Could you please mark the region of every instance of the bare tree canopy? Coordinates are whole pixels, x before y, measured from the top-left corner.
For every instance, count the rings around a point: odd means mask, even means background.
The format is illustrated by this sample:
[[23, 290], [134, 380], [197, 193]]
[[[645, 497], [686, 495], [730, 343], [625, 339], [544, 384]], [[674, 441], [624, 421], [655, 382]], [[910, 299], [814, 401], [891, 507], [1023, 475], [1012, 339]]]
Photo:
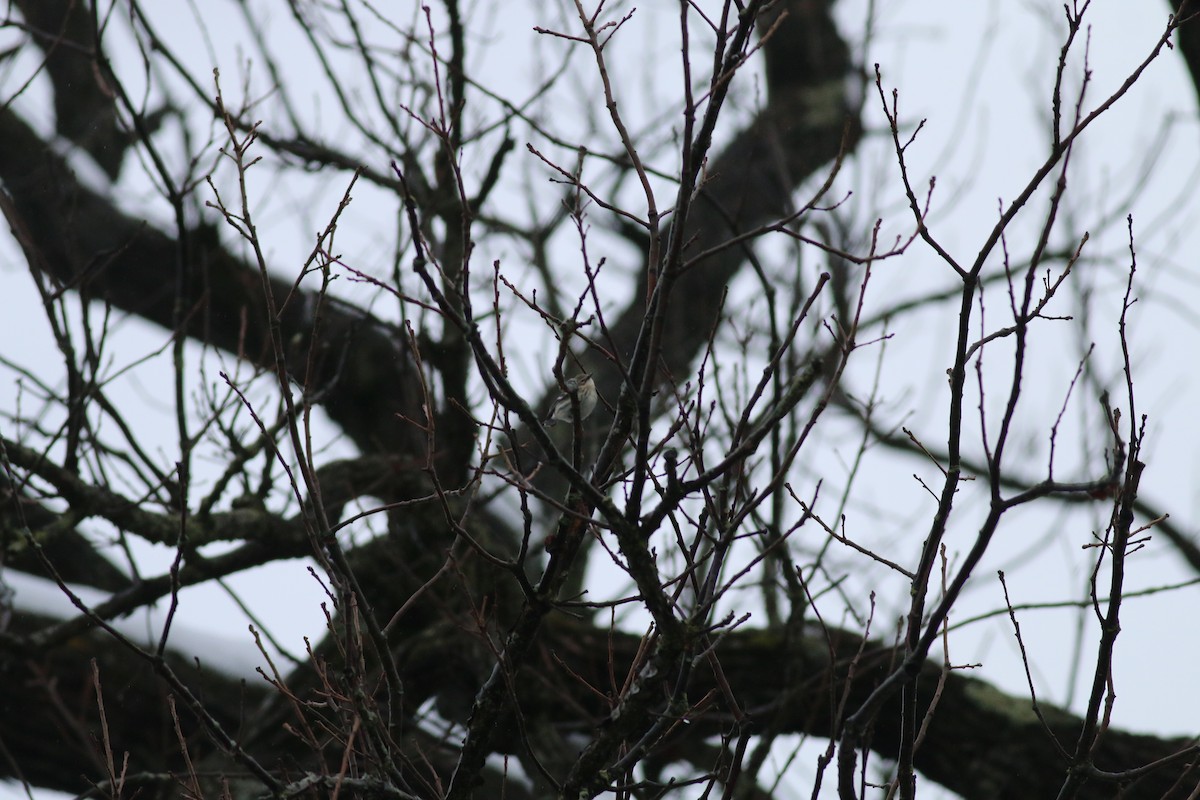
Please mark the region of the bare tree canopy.
[[[640, 798], [1194, 798], [1200, 795], [1200, 733], [1134, 731], [1123, 716], [1121, 659], [1133, 631], [1178, 658], [1200, 582], [1198, 523], [1153, 490], [1154, 440], [1194, 434], [1162, 424], [1153, 401], [1174, 384], [1146, 378], [1136, 332], [1145, 317], [1196, 314], [1172, 289], [1194, 178], [1148, 151], [1108, 185], [1088, 160], [1110, 122], [1170, 129], [1130, 98], [1180, 62], [1200, 95], [1200, 28], [1187, 1], [1138, 2], [1138, 14], [1162, 17], [1152, 39], [1122, 38], [1122, 74], [1096, 77], [1092, 51], [1109, 33], [1086, 2], [1022, 4], [1051, 44], [1041, 72], [1014, 63], [1006, 119], [982, 124], [973, 97], [989, 42], [972, 41], [976, 62], [940, 66], [965, 92], [914, 113], [875, 47], [881, 34], [920, 43], [924, 24], [851, 0], [687, 0], [640, 10], [627, 2], [487, 2], [15, 0], [0, 13], [0, 206], [8, 226], [2, 282], [12, 329], [0, 365], [0, 791], [56, 790], [87, 797]], [[1013, 151], [1024, 118], [1038, 143], [989, 195], [999, 202], [958, 232], [954, 208]], [[975, 132], [930, 156], [927, 126], [991, 132], [969, 174], [938, 181]], [[1196, 707], [1196, 688], [1142, 673], [1160, 710]], [[1131, 626], [1131, 606], [1165, 596], [1182, 617]], [[299, 639], [275, 630], [289, 611], [320, 619]], [[257, 674], [226, 651], [234, 639], [252, 643]], [[988, 635], [1001, 637], [1008, 654], [976, 661]], [[1144, 234], [1143, 208], [1163, 209]]]

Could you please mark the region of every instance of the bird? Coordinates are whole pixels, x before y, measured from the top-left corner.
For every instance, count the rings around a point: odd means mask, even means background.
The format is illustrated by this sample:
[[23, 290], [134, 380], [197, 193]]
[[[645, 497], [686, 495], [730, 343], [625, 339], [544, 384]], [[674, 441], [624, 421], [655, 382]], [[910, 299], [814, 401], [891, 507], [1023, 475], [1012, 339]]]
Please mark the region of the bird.
[[574, 395], [578, 403], [581, 420], [587, 418], [594, 412], [597, 402], [597, 391], [592, 377], [585, 373], [581, 373], [565, 381], [566, 391], [558, 396], [554, 402], [545, 423], [545, 427], [552, 427], [561, 422], [573, 422], [573, 414], [572, 395]]

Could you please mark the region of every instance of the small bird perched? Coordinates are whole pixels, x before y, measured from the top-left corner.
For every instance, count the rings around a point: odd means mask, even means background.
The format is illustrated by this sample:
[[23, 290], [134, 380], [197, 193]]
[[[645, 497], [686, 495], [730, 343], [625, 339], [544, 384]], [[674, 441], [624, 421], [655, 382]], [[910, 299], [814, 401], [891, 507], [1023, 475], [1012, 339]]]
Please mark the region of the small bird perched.
[[592, 377], [585, 373], [581, 373], [565, 381], [567, 391], [559, 395], [554, 402], [545, 423], [545, 427], [552, 427], [561, 422], [570, 423], [573, 419], [573, 409], [571, 395], [575, 396], [578, 402], [581, 419], [586, 419], [594, 412], [597, 402], [597, 391]]

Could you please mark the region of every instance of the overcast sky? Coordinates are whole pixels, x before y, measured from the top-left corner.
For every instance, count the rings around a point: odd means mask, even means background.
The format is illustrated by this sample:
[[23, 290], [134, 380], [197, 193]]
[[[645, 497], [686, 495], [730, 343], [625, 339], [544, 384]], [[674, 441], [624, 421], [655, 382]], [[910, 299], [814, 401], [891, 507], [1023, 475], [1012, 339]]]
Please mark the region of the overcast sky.
[[[1200, 505], [1200, 425], [1195, 421], [1198, 281], [1194, 257], [1200, 241], [1195, 91], [1177, 57], [1167, 52], [1085, 140], [1075, 157], [1068, 211], [1075, 227], [1088, 230], [1092, 275], [1082, 282], [1103, 296], [1100, 307], [1118, 308], [1128, 256], [1125, 212], [1133, 211], [1139, 266], [1131, 335], [1140, 411], [1150, 416], [1143, 495], [1193, 530]], [[865, 66], [880, 63], [885, 90], [899, 90], [901, 119], [908, 126], [927, 120], [907, 158], [916, 183], [938, 176], [929, 223], [942, 244], [968, 262], [998, 216], [1047, 153], [1049, 98], [1063, 28], [1060, 2], [904, 1], [879, 3]], [[1126, 603], [1116, 666], [1118, 726], [1167, 734], [1195, 734], [1197, 636], [1178, 609], [1200, 603], [1196, 587]], [[1084, 549], [1090, 530], [1104, 527], [1104, 508], [1048, 519], [1042, 506], [1007, 526], [951, 622], [1004, 606], [994, 570], [1005, 567], [1014, 603], [1080, 599], [1094, 552]], [[526, 96], [560, 46], [532, 32], [533, 24], [562, 27], [562, 13], [549, 1], [506, 5], [471, 3], [473, 66], [496, 91], [516, 102]], [[678, 90], [677, 7], [661, 1], [640, 7], [621, 35], [627, 57], [615, 60], [623, 108], [634, 130], [651, 131]], [[946, 384], [931, 378], [949, 367], [948, 320], [917, 316], [891, 327], [881, 412], [896, 422], [936, 432]], [[848, 508], [848, 525], [876, 529], [876, 545], [909, 560], [916, 556], [933, 504], [913, 475], [931, 480], [935, 470], [878, 451], [865, 460], [859, 486], [872, 488]], [[261, 202], [260, 223], [274, 264], [298, 265], [345, 188], [345, 176], [276, 176], [264, 167], [252, 189]], [[152, 4], [159, 31], [207, 80], [215, 52], [226, 90], [240, 93], [248, 42], [235, 2], [207, 0], [200, 11], [178, 0]], [[1092, 108], [1117, 88], [1152, 48], [1167, 20], [1167, 3], [1106, 1], [1089, 11], [1092, 81], [1083, 106]], [[6, 230], [0, 237], [0, 334], [5, 358], [56, 386], [63, 384], [56, 350], [21, 253]], [[298, 560], [240, 575], [228, 581], [292, 653], [322, 633], [321, 590]], [[865, 230], [882, 213], [884, 239], [912, 230], [877, 99], [869, 100], [867, 121], [875, 130], [840, 177], [834, 194], [853, 192]], [[205, 586], [184, 591], [176, 645], [212, 655], [211, 635], [225, 636], [232, 668], [247, 670], [256, 659], [246, 617], [219, 587]], [[1055, 702], [1079, 701], [1068, 666], [1080, 619], [1078, 611], [1040, 611], [1020, 618], [1040, 696]], [[338, 237], [347, 261], [369, 270], [387, 270], [394, 244], [397, 199], [360, 184]], [[1097, 343], [1097, 369], [1117, 379], [1115, 320], [1097, 318], [1083, 334], [1064, 332], [1057, 345], [1035, 348], [1034, 400], [1057, 412], [1074, 369], [1080, 336]], [[253, 15], [270, 19], [269, 38], [293, 85], [313, 84], [303, 106], [331, 137], [347, 130], [281, 4], [251, 3]], [[982, 663], [976, 674], [1011, 693], [1027, 694], [1024, 675], [1006, 618], [961, 628], [951, 639], [954, 662]], [[132, 370], [109, 387], [114, 400], [134, 407], [141, 431], [160, 427], [164, 462], [171, 462], [174, 413], [160, 387], [170, 385], [168, 352]], [[954, 283], [952, 274], [919, 244], [904, 257], [881, 265], [867, 298], [888, 299]], [[1165, 542], [1155, 539], [1131, 561], [1130, 590], [1190, 579]], [[117, 314], [111, 336], [115, 370], [164, 345], [166, 332]], [[131, 161], [117, 187], [103, 187], [166, 227], [171, 216]], [[847, 590], [862, 606], [874, 587], [883, 613], [898, 613], [907, 600], [903, 583], [871, 573], [869, 580], [848, 579]], [[542, 332], [514, 360], [515, 380], [541, 387], [554, 342]], [[34, 401], [14, 371], [0, 366], [0, 409], [28, 411]], [[755, 108], [758, 76], [745, 74], [735, 108], [718, 135], [727, 139]], [[53, 125], [46, 89], [35, 84], [17, 106], [46, 131]], [[62, 607], [32, 581], [7, 579], [21, 604]], [[863, 3], [844, 0], [839, 6], [844, 33], [861, 43]], [[368, 288], [343, 282], [338, 291], [387, 317], [393, 310]], [[520, 252], [501, 246], [479, 256], [525, 278]], [[807, 473], [845, 474], [844, 453], [834, 450], [803, 466]], [[0, 77], [6, 99], [37, 55], [26, 51]], [[165, 569], [173, 553], [146, 546], [138, 550], [148, 574]], [[972, 535], [968, 512], [947, 540], [953, 560]], [[865, 352], [850, 378], [868, 387], [877, 355]], [[519, 143], [516, 154], [529, 181], [548, 177]], [[118, 70], [137, 82], [139, 61], [113, 48]], [[524, 185], [514, 181], [494, 202], [523, 202]], [[567, 237], [556, 243], [564, 263], [577, 258], [578, 244]], [[635, 256], [613, 243], [614, 269], [635, 265]], [[208, 356], [207, 380], [236, 365]], [[252, 64], [251, 86], [265, 87], [268, 77]], [[995, 294], [989, 314], [1002, 319], [1004, 297]], [[566, 99], [555, 121], [570, 129]], [[154, 630], [154, 620], [139, 616], [129, 624]], [[1144, 174], [1150, 175], [1131, 205], [1127, 199]], [[1090, 657], [1083, 658], [1082, 681], [1090, 676]], [[621, 575], [603, 578], [618, 592]], [[1041, 217], [1015, 229], [1028, 234]], [[0, 48], [16, 38], [0, 31]], [[349, 452], [335, 442], [329, 454]], [[546, 208], [559, 201], [550, 190]]]

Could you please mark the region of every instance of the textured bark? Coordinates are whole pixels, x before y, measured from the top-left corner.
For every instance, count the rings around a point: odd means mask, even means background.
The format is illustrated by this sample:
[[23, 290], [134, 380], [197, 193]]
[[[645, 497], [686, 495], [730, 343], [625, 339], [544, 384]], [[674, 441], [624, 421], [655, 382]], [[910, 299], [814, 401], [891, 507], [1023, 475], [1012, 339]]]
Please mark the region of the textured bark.
[[[259, 270], [226, 252], [209, 230], [182, 231], [183, 241], [121, 212], [112, 202], [82, 185], [60, 157], [11, 110], [0, 111], [0, 178], [9, 197], [8, 219], [31, 265], [60, 285], [172, 330], [182, 309], [182, 331], [193, 339], [240, 356], [268, 370], [275, 368], [263, 284]], [[309, 391], [322, 393], [323, 407], [362, 451], [408, 455], [419, 466], [425, 457], [424, 438], [410, 420], [420, 420], [422, 396], [404, 337], [360, 310], [336, 303], [320, 303], [312, 291], [293, 292], [293, 280], [272, 277], [268, 286], [280, 308], [279, 321], [292, 375], [303, 380], [310, 347], [317, 346], [316, 373], [309, 378]], [[318, 312], [321, 317], [321, 339], [314, 344], [312, 336]]]
[[134, 139], [119, 126], [114, 90], [104, 80], [95, 60], [96, 46], [99, 38], [89, 4], [82, 2], [62, 2], [58, 0], [18, 0], [15, 4], [30, 27], [32, 41], [46, 56], [46, 68], [54, 86], [56, 127], [58, 134], [82, 147], [111, 178], [119, 174], [126, 150]]
[[1171, 0], [1171, 8], [1179, 18], [1186, 21], [1178, 28], [1177, 36], [1178, 50], [1190, 74], [1193, 86], [1196, 91], [1198, 99], [1200, 99], [1200, 17], [1195, 16], [1200, 12], [1200, 5], [1194, 0]]
[[[89, 658], [97, 659], [115, 748], [130, 751], [132, 772], [180, 769], [170, 718], [151, 668], [103, 635], [88, 635], [42, 659], [8, 659], [8, 683], [23, 687], [20, 692], [5, 688], [0, 734], [11, 758], [3, 774], [64, 791], [82, 791], [99, 772], [98, 723]], [[1014, 800], [1055, 795], [1068, 769], [1051, 744], [1051, 735], [1070, 747], [1082, 721], [1052, 706], [1040, 706], [1047, 725], [1038, 720], [1027, 697], [1010, 696], [956, 670], [947, 674], [935, 715], [917, 755], [917, 768], [930, 780], [974, 800]], [[843, 696], [853, 705], [861, 702], [892, 667], [892, 649], [843, 630], [813, 631], [792, 642], [779, 631], [744, 630], [728, 636], [714, 653], [734, 698], [748, 715], [747, 730], [774, 729], [831, 736], [831, 710]], [[544, 625], [536, 668], [522, 673], [518, 703], [527, 727], [546, 726], [556, 731], [558, 743], [571, 732], [589, 734], [612, 711], [601, 696], [614, 672], [620, 681], [639, 650], [640, 638], [558, 617]], [[309, 759], [303, 745], [277, 725], [266, 735], [260, 710], [271, 704], [274, 692], [261, 681], [239, 682], [199, 665], [175, 665], [227, 730], [243, 733], [251, 752], [285, 769]], [[482, 646], [442, 620], [412, 638], [402, 673], [415, 705], [448, 689], [447, 681], [469, 679], [471, 654]], [[1186, 798], [1200, 779], [1195, 753], [1125, 786], [1094, 779], [1086, 784], [1081, 798]], [[1114, 772], [1150, 763], [1186, 749], [1190, 742], [1111, 730], [1097, 753], [1097, 767]], [[676, 731], [656, 758], [688, 757], [704, 750], [704, 739], [737, 729], [727, 704], [720, 702]], [[899, 699], [880, 713], [870, 748], [883, 757], [893, 757], [898, 739]], [[179, 712], [193, 759], [211, 758], [212, 746], [186, 709]], [[919, 709], [928, 708], [943, 672], [938, 664], [926, 663], [917, 675]], [[725, 697], [711, 666], [696, 669], [687, 695]], [[74, 730], [44, 710], [51, 704], [68, 704], [76, 716]], [[415, 738], [408, 746], [430, 755], [439, 751], [432, 741]], [[523, 746], [515, 728], [502, 741], [505, 750]]]
[[[9, 220], [32, 268], [72, 290], [272, 370], [274, 365], [264, 291], [284, 303], [279, 321], [292, 375], [303, 375], [311, 347], [319, 368], [310, 382], [329, 414], [365, 457], [330, 466], [320, 482], [331, 509], [368, 494], [393, 502], [428, 496], [432, 488], [426, 467], [438, 460], [414, 421], [425, 417], [414, 357], [404, 336], [363, 311], [338, 304], [323, 307], [323, 335], [312, 341], [317, 296], [276, 275], [265, 288], [257, 268], [233, 256], [205, 229], [164, 232], [121, 211], [114, 200], [83, 187], [52, 148], [8, 107], [0, 111], [0, 172]], [[665, 312], [664, 369], [681, 374], [701, 351], [718, 316], [724, 288], [746, 264], [744, 244], [719, 248], [732, 237], [789, 214], [796, 189], [856, 145], [862, 132], [843, 88], [854, 66], [824, 2], [796, 0], [768, 48], [768, 106], [715, 158], [685, 224], [685, 263]], [[63, 791], [82, 791], [104, 777], [91, 660], [97, 660], [115, 752], [130, 752], [132, 771], [157, 774], [184, 769], [165, 690], [149, 664], [81, 620], [69, 630], [38, 640], [55, 623], [20, 613], [0, 641], [0, 774]], [[740, 630], [724, 638], [714, 653], [738, 705], [749, 713], [748, 727], [831, 736], [837, 733], [831, 710], [844, 696], [851, 707], [865, 699], [893, 661], [889, 647], [815, 629], [790, 639], [781, 631]], [[501, 634], [525, 600], [515, 578], [463, 549], [453, 552], [453, 575], [434, 582], [389, 633], [406, 691], [402, 709], [410, 714], [431, 698], [445, 717], [463, 722], [493, 659], [481, 636]], [[951, 672], [915, 764], [927, 778], [973, 799], [1052, 797], [1067, 771], [1025, 698], [1008, 697], [979, 681]], [[525, 668], [515, 698], [529, 741], [510, 710], [501, 746], [513, 753], [529, 743], [554, 770], [575, 755], [560, 750], [565, 732], [591, 733], [612, 711], [602, 696], [626, 675], [641, 643], [636, 636], [553, 615], [540, 630], [537, 669]], [[110, 175], [119, 172], [129, 137], [116, 126], [115, 102], [90, 54], [96, 35], [84, 7], [64, 1], [26, 0], [18, 4], [39, 35], [55, 90], [59, 133], [87, 148]], [[427, 499], [391, 513], [388, 534], [353, 551], [349, 557], [378, 618], [385, 622], [444, 566], [466, 506]], [[215, 718], [267, 765], [300, 773], [319, 762], [282, 724], [294, 721], [292, 704], [261, 683], [232, 681], [202, 663], [173, 665]], [[0, 524], [6, 545], [20, 526], [65, 528], [45, 551], [67, 579], [123, 592], [132, 605], [166, 596], [170, 585], [133, 582], [105, 562], [60, 516], [34, 503], [6, 478], [0, 486]], [[312, 552], [304, 522], [255, 511], [195, 523], [247, 543], [225, 560], [189, 560], [182, 579], [197, 582], [268, 561]], [[1112, 772], [1152, 762], [1183, 748], [1187, 742], [1107, 731], [1096, 764]], [[724, 699], [673, 735], [667, 755], [700, 759], [707, 754], [705, 738], [737, 728]], [[1198, 784], [1191, 759], [1167, 765], [1122, 788], [1126, 798], [1185, 797]], [[522, 523], [472, 509], [469, 533], [499, 553], [510, 555]], [[455, 761], [441, 745], [410, 729], [404, 752], [446, 781]], [[628, 355], [641, 332], [645, 311], [640, 291], [611, 327], [616, 351]], [[208, 765], [230, 767], [189, 711], [179, 713], [190, 754]], [[870, 747], [883, 757], [895, 755], [899, 714], [894, 701], [879, 713]], [[693, 670], [688, 697], [725, 697], [710, 665]], [[1042, 707], [1053, 734], [1069, 746], [1081, 722], [1063, 711]], [[942, 670], [924, 663], [917, 677], [920, 709], [929, 707]], [[1200, 75], [1196, 23], [1180, 29], [1181, 49], [1195, 77]], [[622, 388], [615, 370], [595, 370], [602, 396], [615, 400]], [[292, 690], [305, 695], [319, 687], [315, 669], [294, 675]], [[1113, 797], [1118, 787], [1094, 779], [1085, 786], [1084, 797]], [[41, 561], [26, 554], [7, 561], [7, 568], [39, 572]], [[479, 607], [489, 608], [490, 630], [474, 624]], [[336, 767], [340, 753], [334, 740], [323, 755]], [[335, 660], [334, 644], [324, 643], [316, 656]], [[157, 785], [166, 796], [179, 790], [172, 778]], [[544, 489], [560, 496], [562, 487], [548, 476]], [[504, 789], [512, 798], [524, 791], [513, 781]], [[107, 512], [80, 507], [83, 516]]]

